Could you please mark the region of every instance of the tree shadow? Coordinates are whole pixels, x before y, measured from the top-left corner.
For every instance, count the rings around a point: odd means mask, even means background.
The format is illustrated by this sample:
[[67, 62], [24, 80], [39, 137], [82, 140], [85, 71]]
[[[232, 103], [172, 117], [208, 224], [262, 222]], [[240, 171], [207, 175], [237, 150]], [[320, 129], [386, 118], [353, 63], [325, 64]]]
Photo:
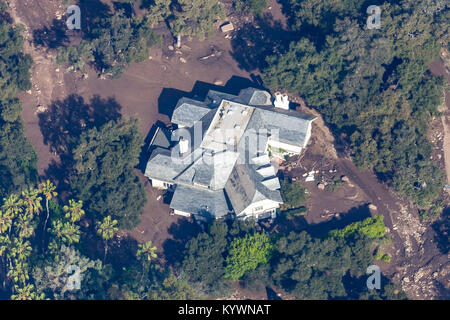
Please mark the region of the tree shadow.
[[93, 25], [95, 25], [97, 19], [101, 19], [106, 17], [111, 14], [111, 7], [99, 0], [80, 0], [78, 5], [82, 13], [81, 20], [81, 29], [85, 35], [89, 36]]
[[65, 20], [60, 20], [54, 19], [50, 27], [45, 26], [41, 29], [37, 29], [33, 30], [33, 42], [35, 46], [45, 47], [47, 48], [54, 49], [61, 46], [65, 45], [68, 41], [68, 37], [66, 33], [68, 29]]
[[39, 125], [44, 138], [44, 144], [49, 145], [51, 152], [60, 156], [60, 163], [53, 160], [46, 172], [48, 176], [58, 181], [62, 182], [67, 175], [67, 171], [72, 167], [71, 153], [76, 146], [78, 142], [80, 135], [84, 132], [95, 127], [100, 127], [108, 122], [112, 120], [117, 121], [121, 116], [120, 112], [121, 107], [114, 98], [103, 99], [97, 95], [93, 96], [89, 103], [85, 102], [84, 98], [78, 95], [71, 95], [64, 100], [54, 102], [46, 112], [39, 114]]
[[196, 223], [189, 219], [181, 218], [177, 222], [172, 224], [167, 232], [174, 238], [172, 239], [168, 239], [164, 242], [162, 246], [164, 251], [164, 255], [168, 264], [173, 266], [181, 263], [184, 256], [185, 250], [186, 245], [189, 240], [197, 236], [201, 231], [202, 233], [202, 228]]
[[[11, 16], [8, 11], [2, 11], [0, 8], [0, 22], [5, 22], [9, 24], [13, 24], [13, 20]], [[0, 6], [1, 8], [1, 3]]]
[[338, 218], [334, 217], [330, 220], [315, 224], [309, 224], [303, 216], [296, 217], [289, 219], [277, 220], [276, 225], [270, 228], [277, 228], [277, 232], [288, 233], [293, 231], [297, 232], [304, 231], [308, 232], [312, 237], [324, 237], [332, 230], [341, 229], [352, 223], [363, 220], [372, 216], [368, 207], [369, 204], [365, 204], [351, 209], [345, 213], [341, 213]]
[[287, 51], [292, 40], [299, 39], [298, 32], [294, 32], [285, 30], [280, 22], [273, 20], [272, 14], [265, 14], [264, 16], [255, 18], [254, 22], [245, 23], [235, 34], [231, 42], [233, 50], [230, 54], [238, 62], [239, 67], [249, 72], [257, 69], [261, 70], [267, 67], [266, 57], [276, 54], [280, 55]]
[[166, 115], [171, 118], [176, 105], [179, 100], [184, 97], [202, 101], [204, 101], [209, 90], [213, 90], [234, 95], [238, 95], [241, 90], [250, 87], [267, 90], [263, 87], [261, 79], [257, 76], [251, 75], [252, 79], [245, 78], [237, 76], [233, 76], [227, 81], [225, 85], [216, 85], [201, 81], [196, 81], [193, 88], [190, 92], [172, 88], [164, 88], [161, 93], [158, 99], [158, 109], [159, 113]]
[[283, 300], [272, 288], [267, 286], [265, 289], [266, 289], [267, 299], [270, 300]]
[[441, 253], [446, 254], [449, 252], [450, 248], [450, 207], [447, 207], [443, 212], [441, 218], [433, 223], [432, 227], [435, 233], [434, 239]]
[[123, 10], [125, 16], [129, 18], [130, 18], [135, 14], [134, 9], [134, 4], [131, 2], [127, 3], [121, 2], [113, 2], [114, 11]]
[[136, 261], [136, 252], [138, 248], [138, 242], [133, 238], [129, 236], [126, 236], [120, 239], [115, 239], [115, 241], [110, 244], [108, 256], [105, 262], [112, 264], [116, 270], [122, 270], [122, 268], [126, 268], [132, 266]]

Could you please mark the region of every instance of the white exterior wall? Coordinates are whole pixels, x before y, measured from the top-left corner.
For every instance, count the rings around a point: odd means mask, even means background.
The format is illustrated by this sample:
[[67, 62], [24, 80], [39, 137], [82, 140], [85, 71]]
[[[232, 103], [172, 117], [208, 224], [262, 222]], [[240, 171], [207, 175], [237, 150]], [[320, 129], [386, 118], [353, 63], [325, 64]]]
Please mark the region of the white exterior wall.
[[[245, 218], [256, 217], [256, 215], [261, 214], [267, 211], [271, 210], [275, 210], [279, 208], [279, 203], [275, 201], [266, 199], [264, 200], [253, 203], [247, 207], [247, 208], [237, 215], [238, 218]], [[255, 208], [259, 208], [257, 207], [261, 207], [263, 208], [255, 212]]]
[[191, 215], [192, 214], [188, 213], [178, 210], [174, 210], [174, 214], [181, 215], [181, 216], [190, 217]]
[[304, 147], [305, 149], [311, 137], [312, 125], [312, 121], [310, 121], [308, 126], [306, 135], [304, 145]]
[[150, 179], [152, 186], [152, 187], [160, 189], [168, 189], [168, 185], [172, 186], [172, 184], [167, 182], [156, 179]]
[[272, 140], [271, 141], [269, 138], [268, 145], [274, 148], [281, 149], [283, 149], [290, 153], [299, 154], [301, 153], [302, 149], [302, 147], [292, 145], [278, 141]]

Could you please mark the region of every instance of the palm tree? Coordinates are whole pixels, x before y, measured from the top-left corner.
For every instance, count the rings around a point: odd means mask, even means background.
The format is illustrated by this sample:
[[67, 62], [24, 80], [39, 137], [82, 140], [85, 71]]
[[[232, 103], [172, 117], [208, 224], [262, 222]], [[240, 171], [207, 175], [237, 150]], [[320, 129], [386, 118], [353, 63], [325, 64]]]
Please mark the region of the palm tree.
[[29, 275], [28, 271], [29, 267], [28, 264], [22, 261], [16, 259], [12, 265], [12, 266], [8, 272], [8, 277], [13, 280], [14, 283], [20, 283], [25, 284], [28, 279], [29, 281]]
[[46, 211], [47, 213], [43, 229], [43, 233], [45, 233], [46, 226], [49, 218], [49, 202], [52, 198], [57, 196], [58, 194], [59, 193], [55, 192], [56, 186], [52, 185], [54, 184], [48, 180], [47, 181], [41, 184], [40, 188], [42, 193], [45, 197], [46, 203]]
[[[10, 222], [4, 222], [9, 225], [9, 232], [11, 235], [12, 222], [17, 215], [23, 212], [23, 200], [21, 199], [20, 198], [18, 194], [12, 194], [7, 198], [3, 199], [4, 202], [2, 206], [4, 217], [5, 215], [6, 219], [10, 220]], [[2, 230], [0, 231], [4, 232], [6, 231]], [[1, 227], [0, 225], [0, 229], [2, 229]], [[0, 224], [1, 226], [1, 221]]]
[[26, 212], [32, 215], [33, 216], [34, 214], [38, 214], [42, 208], [41, 202], [43, 198], [39, 196], [39, 190], [31, 188], [30, 188], [28, 189], [27, 189], [22, 192], [23, 202], [26, 207]]
[[16, 229], [17, 227], [19, 233], [18, 234], [19, 238], [30, 238], [34, 233], [35, 228], [33, 223], [32, 221], [32, 217], [28, 214], [22, 214], [24, 215], [19, 215], [18, 220], [16, 220]]
[[80, 236], [80, 231], [78, 226], [73, 224], [69, 222], [63, 222], [60, 220], [56, 220], [58, 221], [52, 221], [52, 226], [51, 233], [55, 235], [57, 239], [61, 241], [63, 243], [69, 244], [69, 245], [73, 243], [79, 242]]
[[23, 211], [22, 207], [23, 205], [23, 200], [21, 199], [20, 198], [18, 194], [12, 194], [7, 198], [3, 199], [4, 203], [3, 202], [2, 208], [5, 212], [9, 212], [12, 214], [12, 218], [16, 217], [15, 216]]
[[[0, 233], [0, 273], [1, 275], [5, 275], [7, 271], [8, 258], [6, 254], [5, 254], [8, 248], [10, 248], [11, 244], [11, 240], [9, 235], [8, 234], [2, 235]], [[4, 290], [6, 287], [6, 281], [7, 277], [3, 277], [2, 286]]]
[[157, 249], [156, 246], [152, 246], [152, 241], [148, 241], [142, 244], [138, 244], [138, 249], [136, 255], [136, 256], [142, 263], [142, 271], [141, 282], [143, 278], [145, 273], [146, 268], [150, 263], [152, 259], [156, 259], [157, 258], [157, 254], [155, 253]]
[[43, 300], [45, 299], [45, 295], [43, 293], [39, 294], [35, 291], [35, 288], [33, 284], [28, 284], [23, 287], [18, 287], [20, 286], [15, 285], [15, 290], [16, 294], [12, 295], [11, 298], [13, 300]]
[[82, 217], [85, 213], [86, 212], [82, 209], [83, 203], [81, 200], [77, 202], [78, 201], [73, 200], [69, 200], [69, 206], [64, 206], [63, 209], [66, 213], [65, 217], [70, 219], [72, 223], [78, 222]]
[[157, 249], [156, 246], [152, 246], [152, 241], [148, 241], [142, 244], [138, 244], [137, 257], [139, 259], [148, 263], [153, 259], [157, 259], [157, 254], [155, 253]]
[[108, 216], [104, 218], [102, 222], [98, 222], [97, 225], [97, 234], [100, 235], [105, 242], [105, 247], [104, 260], [105, 262], [108, 248], [108, 240], [112, 239], [117, 231], [118, 231], [118, 227], [115, 226], [119, 223], [118, 222], [117, 220], [112, 220], [111, 216]]
[[7, 212], [3, 213], [0, 209], [0, 234], [3, 233], [4, 233], [9, 229], [11, 228], [12, 224], [12, 219], [10, 215]]

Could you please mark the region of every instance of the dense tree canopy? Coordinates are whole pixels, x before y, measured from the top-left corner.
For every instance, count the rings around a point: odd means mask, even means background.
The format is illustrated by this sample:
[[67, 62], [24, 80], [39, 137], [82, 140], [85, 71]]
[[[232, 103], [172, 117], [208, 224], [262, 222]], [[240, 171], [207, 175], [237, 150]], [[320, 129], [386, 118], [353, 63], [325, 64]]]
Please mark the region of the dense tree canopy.
[[149, 48], [159, 42], [159, 37], [151, 30], [151, 22], [148, 17], [136, 17], [128, 18], [121, 9], [116, 12], [105, 17], [97, 18], [92, 25], [84, 40], [77, 46], [59, 47], [57, 59], [58, 63], [68, 65], [76, 71], [79, 70], [85, 73], [86, 63], [92, 63], [103, 76], [115, 78], [119, 78], [127, 66], [132, 62], [141, 62], [149, 58]]
[[22, 105], [16, 96], [21, 91], [30, 89], [31, 87], [29, 70], [32, 64], [32, 60], [30, 56], [22, 53], [24, 39], [22, 35], [23, 27], [19, 26], [13, 27], [5, 20], [3, 20], [3, 13], [6, 8], [0, 7], [0, 178], [0, 198], [6, 196], [9, 192], [20, 190], [26, 183], [35, 182], [37, 175], [35, 166], [37, 161], [37, 157], [30, 143], [26, 140], [22, 118], [21, 117]]
[[333, 5], [325, 1], [310, 1], [288, 0], [287, 10], [294, 30], [299, 31], [300, 39], [292, 42], [287, 52], [281, 55], [277, 54], [267, 58], [268, 67], [262, 73], [268, 86], [275, 90], [284, 90], [301, 95], [310, 105], [319, 109], [338, 135], [343, 133], [349, 136], [355, 162], [361, 167], [372, 168], [390, 181], [396, 190], [411, 197], [419, 205], [429, 206], [437, 196], [443, 184], [443, 174], [430, 160], [432, 146], [426, 137], [430, 117], [438, 115], [437, 106], [442, 103], [443, 91], [443, 79], [431, 76], [427, 71], [429, 63], [438, 57], [440, 45], [446, 41], [442, 28], [449, 30], [442, 20], [449, 16], [449, 10], [444, 10], [443, 2], [430, 0], [423, 2], [404, 0], [394, 4], [386, 2], [381, 5], [382, 12], [380, 29], [367, 29], [365, 24], [367, 16], [363, 1], [333, 1]]
[[75, 197], [84, 201], [88, 212], [94, 216], [98, 222], [108, 215], [119, 221], [120, 228], [132, 228], [137, 225], [141, 213], [146, 200], [142, 184], [133, 169], [138, 163], [143, 141], [136, 124], [138, 120], [120, 120], [117, 122], [111, 121], [99, 129], [94, 128], [82, 134], [73, 153], [73, 158], [75, 162], [74, 171], [70, 178], [70, 186]]

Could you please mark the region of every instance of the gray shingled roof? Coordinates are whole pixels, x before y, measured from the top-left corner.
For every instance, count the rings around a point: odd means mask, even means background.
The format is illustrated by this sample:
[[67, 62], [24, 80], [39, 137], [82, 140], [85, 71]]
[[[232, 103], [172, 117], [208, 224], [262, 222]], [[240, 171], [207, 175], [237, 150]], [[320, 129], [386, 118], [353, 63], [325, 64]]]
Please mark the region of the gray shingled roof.
[[200, 120], [204, 116], [212, 110], [206, 106], [203, 102], [187, 98], [181, 98], [178, 103], [173, 113], [171, 121], [172, 123], [189, 127], [193, 126], [196, 121]]
[[278, 131], [278, 137], [279, 141], [302, 147], [304, 146], [308, 127], [309, 124], [315, 117], [291, 110], [286, 110], [262, 107], [256, 107], [252, 117], [247, 127], [247, 130], [252, 129], [256, 131], [267, 129], [269, 131]]
[[164, 128], [160, 127], [158, 127], [150, 143], [150, 147], [154, 147], [153, 146], [169, 149], [171, 145], [171, 132], [168, 130]]
[[152, 179], [156, 179], [164, 181], [173, 183], [175, 178], [186, 166], [182, 161], [173, 161], [170, 150], [160, 148], [156, 148], [152, 153], [146, 167], [145, 176], [146, 176]]
[[255, 106], [261, 105], [259, 106], [265, 106], [272, 105], [271, 96], [267, 91], [259, 90], [255, 88], [247, 88], [242, 90], [241, 90], [239, 94], [239, 98], [243, 101], [244, 104]]
[[[201, 139], [191, 139], [191, 152], [180, 157], [172, 157], [172, 153], [177, 154], [177, 145], [171, 150], [156, 148], [153, 152], [147, 164], [145, 175], [150, 178], [170, 182], [176, 185], [174, 194], [170, 207], [174, 209], [193, 214], [199, 214], [207, 218], [212, 217], [223, 217], [232, 209], [238, 214], [255, 202], [267, 199], [282, 203], [279, 180], [275, 176], [268, 156], [265, 152], [268, 136], [265, 132], [272, 133], [278, 131], [278, 137], [279, 141], [303, 147], [305, 142], [308, 126], [315, 117], [295, 111], [278, 109], [273, 107], [270, 96], [267, 92], [250, 88], [241, 91], [238, 96], [210, 90], [205, 102], [184, 98], [180, 99], [172, 117], [172, 123], [187, 126], [186, 131], [194, 138], [194, 132], [201, 132], [203, 138], [210, 125], [222, 100], [253, 106], [254, 110], [251, 117], [239, 142], [237, 150], [226, 150], [220, 153], [201, 147]], [[248, 148], [251, 144], [257, 148]], [[178, 140], [175, 133], [173, 139]], [[160, 137], [164, 145], [164, 137]]]
[[218, 191], [212, 191], [207, 189], [201, 188], [190, 187], [183, 185], [177, 185], [170, 206], [170, 208], [196, 215], [200, 215], [206, 218], [221, 218], [228, 214], [230, 209], [228, 206], [223, 189]]
[[226, 192], [234, 210], [238, 214], [247, 208], [252, 203], [266, 199], [269, 199], [281, 203], [283, 202], [279, 191], [270, 189], [263, 184], [262, 183], [262, 177], [252, 168], [245, 164], [237, 164], [234, 168], [225, 187]]

